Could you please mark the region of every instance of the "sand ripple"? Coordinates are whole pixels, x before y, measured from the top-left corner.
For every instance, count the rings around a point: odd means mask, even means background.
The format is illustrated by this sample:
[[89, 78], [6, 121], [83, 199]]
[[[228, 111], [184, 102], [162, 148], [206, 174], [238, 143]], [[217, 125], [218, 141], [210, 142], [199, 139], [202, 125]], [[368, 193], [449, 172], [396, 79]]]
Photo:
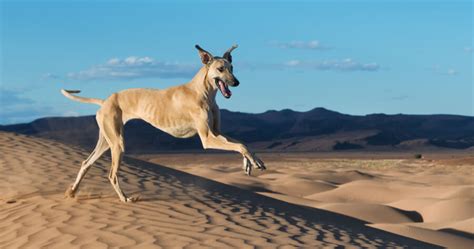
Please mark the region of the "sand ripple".
[[158, 165], [126, 157], [121, 171], [122, 189], [141, 200], [135, 203], [126, 204], [119, 202], [106, 177], [109, 163], [108, 157], [98, 161], [86, 176], [75, 199], [64, 199], [63, 192], [73, 180], [81, 162], [88, 154], [84, 151], [58, 143], [14, 134], [0, 133], [0, 220], [0, 248], [165, 248], [320, 248], [335, 248], [339, 246], [348, 246], [368, 248], [401, 248], [405, 247], [416, 248], [433, 247], [431, 245], [388, 233], [365, 226], [361, 221], [327, 211], [291, 204], [227, 185]]

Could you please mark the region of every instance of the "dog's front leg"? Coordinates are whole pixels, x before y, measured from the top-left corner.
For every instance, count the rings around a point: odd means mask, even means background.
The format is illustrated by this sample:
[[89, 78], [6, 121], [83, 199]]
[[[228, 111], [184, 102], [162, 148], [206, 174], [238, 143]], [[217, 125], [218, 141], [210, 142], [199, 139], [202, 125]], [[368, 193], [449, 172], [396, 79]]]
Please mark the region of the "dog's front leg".
[[[243, 157], [243, 169], [247, 175], [251, 174], [252, 167], [253, 165], [257, 167], [257, 168], [261, 170], [265, 170], [266, 168], [263, 161], [255, 155], [255, 153], [250, 152], [245, 145], [238, 141], [225, 135], [220, 134], [218, 135], [223, 137], [228, 141], [234, 143], [242, 144], [245, 148], [247, 150], [247, 154], [245, 154], [241, 153]], [[245, 156], [249, 154], [252, 156]]]
[[254, 166], [261, 170], [266, 169], [263, 161], [256, 157], [254, 153], [249, 152], [246, 146], [239, 142], [233, 139], [224, 136], [219, 134], [215, 134], [209, 129], [202, 129], [198, 131], [202, 144], [205, 149], [218, 149], [222, 150], [235, 151], [240, 153], [243, 157], [243, 162], [244, 170], [247, 175], [251, 175], [252, 166]]

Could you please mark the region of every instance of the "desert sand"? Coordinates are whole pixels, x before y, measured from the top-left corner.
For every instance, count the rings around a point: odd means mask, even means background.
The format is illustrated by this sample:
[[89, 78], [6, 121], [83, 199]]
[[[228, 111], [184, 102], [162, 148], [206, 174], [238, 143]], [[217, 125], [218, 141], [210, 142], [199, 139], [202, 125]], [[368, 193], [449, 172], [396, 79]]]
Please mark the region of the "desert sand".
[[430, 243], [451, 248], [474, 248], [474, 156], [467, 153], [451, 152], [447, 153], [433, 152], [426, 154], [423, 159], [415, 159], [412, 153], [324, 153], [320, 154], [296, 153], [265, 153], [261, 154], [268, 167], [267, 172], [253, 171], [255, 177], [248, 177], [242, 174], [240, 156], [233, 154], [215, 154], [211, 156], [205, 154], [183, 155], [178, 156], [171, 154], [141, 156], [145, 160], [169, 166], [190, 173], [291, 203], [329, 211], [349, 216], [367, 222], [369, 226]]
[[[121, 185], [125, 192], [139, 199], [136, 203], [121, 203], [107, 180], [110, 158], [105, 156], [88, 172], [75, 199], [65, 198], [63, 193], [73, 181], [82, 161], [88, 156], [89, 151], [52, 141], [10, 133], [0, 133], [0, 248], [233, 248], [334, 248], [340, 246], [358, 248], [438, 248], [435, 244], [469, 248], [474, 244], [465, 235], [472, 232], [472, 172], [463, 166], [458, 169], [459, 178], [446, 177], [445, 171], [435, 175], [437, 168], [433, 166], [433, 175], [417, 176], [415, 164], [403, 170], [393, 170], [399, 175], [385, 175], [368, 170], [358, 171], [346, 169], [351, 161], [343, 163], [334, 162], [332, 168], [314, 167], [313, 162], [289, 158], [287, 163], [277, 156], [266, 161], [271, 169], [254, 177], [243, 176], [237, 155], [209, 155], [201, 161], [196, 155], [185, 156], [179, 155], [169, 156], [168, 160], [176, 160], [175, 169], [125, 156], [120, 173]], [[413, 207], [419, 211], [419, 215], [405, 211]], [[431, 243], [421, 242], [428, 237], [432, 238]], [[418, 222], [420, 214], [425, 222]], [[418, 183], [419, 179], [425, 179], [424, 183]]]

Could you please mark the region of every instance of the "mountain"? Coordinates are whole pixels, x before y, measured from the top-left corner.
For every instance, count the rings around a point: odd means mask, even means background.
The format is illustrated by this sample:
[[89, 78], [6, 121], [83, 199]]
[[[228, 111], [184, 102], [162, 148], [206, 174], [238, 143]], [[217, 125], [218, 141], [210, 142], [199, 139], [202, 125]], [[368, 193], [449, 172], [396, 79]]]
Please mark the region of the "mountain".
[[[279, 111], [272, 110], [257, 114], [244, 113], [221, 110], [222, 129], [224, 134], [247, 143], [251, 148], [268, 151], [322, 151], [345, 150], [398, 150], [447, 148], [454, 149], [466, 149], [474, 146], [474, 117], [455, 115], [398, 115], [373, 114], [362, 116], [357, 116], [344, 114], [322, 108], [316, 108], [306, 112], [299, 112], [287, 109]], [[0, 126], [0, 130], [47, 138], [83, 147], [91, 150], [96, 143], [98, 130], [94, 116], [83, 116], [81, 117], [55, 117], [38, 119], [30, 123]], [[130, 153], [150, 153], [162, 151], [180, 151], [201, 150], [202, 146], [197, 136], [187, 139], [177, 139], [163, 132], [140, 120], [130, 120], [125, 127], [126, 151]]]

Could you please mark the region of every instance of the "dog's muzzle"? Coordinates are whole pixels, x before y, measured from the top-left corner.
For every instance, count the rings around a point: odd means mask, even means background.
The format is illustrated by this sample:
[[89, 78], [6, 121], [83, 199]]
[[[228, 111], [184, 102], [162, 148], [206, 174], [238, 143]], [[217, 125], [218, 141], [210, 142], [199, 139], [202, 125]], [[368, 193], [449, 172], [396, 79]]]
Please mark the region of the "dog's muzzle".
[[234, 77], [234, 82], [232, 86], [235, 87], [239, 86], [240, 82]]
[[[222, 80], [218, 78], [215, 78], [215, 82], [218, 88], [222, 94], [225, 98], [230, 98], [232, 94], [232, 93], [229, 89], [229, 84], [228, 84]], [[241, 83], [236, 79], [234, 77], [234, 80], [230, 86], [235, 87], [239, 85]]]

